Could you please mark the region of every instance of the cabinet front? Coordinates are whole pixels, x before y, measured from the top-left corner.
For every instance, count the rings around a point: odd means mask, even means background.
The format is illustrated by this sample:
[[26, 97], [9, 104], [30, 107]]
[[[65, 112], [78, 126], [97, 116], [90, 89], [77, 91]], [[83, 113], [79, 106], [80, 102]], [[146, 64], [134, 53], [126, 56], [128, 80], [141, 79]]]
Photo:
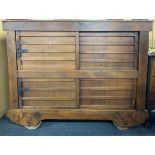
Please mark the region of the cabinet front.
[[18, 83], [19, 107], [22, 108], [82, 108], [129, 109], [134, 109], [136, 102], [137, 76], [134, 74], [138, 69], [138, 32], [45, 32], [23, 31], [16, 31], [16, 42], [17, 64], [17, 70], [22, 73], [18, 76]]

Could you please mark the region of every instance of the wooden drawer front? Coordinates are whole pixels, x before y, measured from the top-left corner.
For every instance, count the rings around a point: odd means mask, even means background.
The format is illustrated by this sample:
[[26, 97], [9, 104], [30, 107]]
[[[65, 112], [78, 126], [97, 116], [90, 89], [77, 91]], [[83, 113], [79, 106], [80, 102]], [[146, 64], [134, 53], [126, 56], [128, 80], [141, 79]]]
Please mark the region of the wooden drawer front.
[[80, 33], [80, 34], [80, 69], [132, 69], [137, 68], [137, 63], [138, 43], [138, 35], [139, 34], [130, 32], [128, 33], [122, 32], [118, 33], [114, 32], [115, 33], [109, 32], [110, 33], [98, 32]]
[[73, 32], [21, 32], [20, 31], [18, 40], [19, 40], [21, 47], [22, 50], [24, 51], [25, 48], [25, 52], [21, 53], [21, 54], [18, 60], [18, 69], [23, 70], [38, 70], [42, 69], [63, 70], [71, 70], [75, 69], [75, 33]]
[[86, 108], [84, 107], [94, 108], [98, 108], [96, 107], [103, 108], [129, 108], [129, 109], [134, 107], [135, 103], [136, 89], [136, 80], [120, 79], [87, 79], [83, 80], [80, 80], [80, 106]]
[[24, 80], [19, 80], [18, 85], [22, 88], [18, 89], [20, 90], [19, 95], [20, 106], [24, 108], [33, 108], [31, 107], [38, 108], [36, 107], [43, 108], [67, 108], [71, 107], [74, 108], [77, 106], [76, 95], [76, 80], [72, 79], [28, 79], [22, 79]]

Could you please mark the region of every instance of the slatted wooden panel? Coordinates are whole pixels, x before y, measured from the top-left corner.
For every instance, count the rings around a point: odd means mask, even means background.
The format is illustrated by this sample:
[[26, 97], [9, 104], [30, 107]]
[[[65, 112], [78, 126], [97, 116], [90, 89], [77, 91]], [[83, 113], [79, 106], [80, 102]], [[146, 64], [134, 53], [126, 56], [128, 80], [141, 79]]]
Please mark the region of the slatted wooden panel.
[[76, 97], [76, 80], [74, 79], [20, 79], [21, 91], [20, 93], [21, 95], [19, 99], [21, 108], [45, 108], [74, 108], [77, 106]]
[[[78, 108], [80, 104], [80, 108], [111, 108], [130, 109], [135, 107], [136, 87], [137, 83], [135, 79], [132, 79], [124, 72], [123, 76], [114, 76], [114, 72], [117, 73], [122, 70], [128, 72], [137, 70], [138, 54], [138, 33], [134, 32], [61, 32], [17, 32], [16, 38], [20, 43], [22, 49], [26, 49], [26, 53], [22, 53], [18, 60], [18, 70], [25, 72], [28, 75], [27, 71], [31, 71], [30, 76], [37, 71], [39, 76], [33, 78], [22, 75], [22, 79], [19, 79], [19, 83], [22, 87], [22, 94], [19, 98], [20, 108]], [[103, 74], [93, 73], [93, 70], [98, 71], [102, 70], [107, 69], [107, 77]], [[44, 73], [44, 79], [40, 76], [42, 71], [47, 71], [51, 74], [48, 78]], [[82, 70], [87, 71], [87, 76], [83, 76]], [[52, 75], [58, 76], [56, 80]], [[112, 78], [110, 79], [103, 79], [105, 78]]]
[[38, 70], [42, 69], [63, 70], [71, 70], [75, 69], [75, 32], [21, 32], [20, 31], [18, 40], [19, 39], [21, 46], [22, 49], [26, 49], [26, 53], [22, 53], [20, 59], [19, 57], [18, 69], [25, 70]]
[[107, 33], [103, 32], [94, 32], [82, 33], [81, 31], [80, 36], [80, 69], [136, 69], [137, 67], [137, 58], [138, 48], [137, 50], [138, 44], [138, 33], [130, 32], [129, 33], [125, 32], [118, 32], [120, 33], [115, 32], [111, 32]]
[[136, 80], [126, 79], [86, 79], [80, 81], [80, 106], [84, 108], [121, 108], [129, 109], [127, 108], [133, 108], [135, 104], [136, 92]]

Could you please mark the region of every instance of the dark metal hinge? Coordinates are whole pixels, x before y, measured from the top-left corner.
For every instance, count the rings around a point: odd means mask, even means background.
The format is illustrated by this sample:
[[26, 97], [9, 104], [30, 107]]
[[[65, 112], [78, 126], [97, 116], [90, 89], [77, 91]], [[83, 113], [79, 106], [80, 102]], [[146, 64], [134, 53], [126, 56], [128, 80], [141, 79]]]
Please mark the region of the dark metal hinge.
[[18, 94], [21, 98], [23, 95], [23, 91], [22, 86], [23, 88], [22, 83], [22, 81], [19, 81], [18, 84]]
[[22, 53], [26, 53], [27, 51], [27, 49], [21, 48], [21, 46], [20, 41], [16, 41], [16, 53], [17, 59], [20, 58]]
[[29, 88], [23, 88], [23, 84], [22, 81], [18, 81], [18, 95], [21, 97], [23, 97], [23, 92], [25, 91], [29, 92], [27, 91], [31, 91], [31, 89]]

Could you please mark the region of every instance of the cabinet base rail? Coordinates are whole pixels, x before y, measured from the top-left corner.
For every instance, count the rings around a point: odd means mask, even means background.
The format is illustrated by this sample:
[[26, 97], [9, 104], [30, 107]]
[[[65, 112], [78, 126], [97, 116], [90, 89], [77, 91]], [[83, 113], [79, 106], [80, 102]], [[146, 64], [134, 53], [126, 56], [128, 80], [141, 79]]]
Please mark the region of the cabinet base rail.
[[109, 110], [83, 109], [58, 109], [60, 110], [54, 109], [50, 110], [46, 109], [41, 110], [37, 109], [11, 109], [7, 111], [6, 115], [12, 122], [25, 126], [36, 126], [38, 125], [40, 121], [45, 120], [51, 119], [68, 120], [110, 120], [114, 122], [118, 127], [127, 128], [132, 127], [136, 125], [143, 124], [148, 118], [148, 111], [142, 110]]

